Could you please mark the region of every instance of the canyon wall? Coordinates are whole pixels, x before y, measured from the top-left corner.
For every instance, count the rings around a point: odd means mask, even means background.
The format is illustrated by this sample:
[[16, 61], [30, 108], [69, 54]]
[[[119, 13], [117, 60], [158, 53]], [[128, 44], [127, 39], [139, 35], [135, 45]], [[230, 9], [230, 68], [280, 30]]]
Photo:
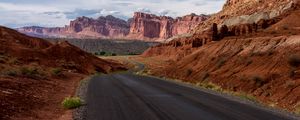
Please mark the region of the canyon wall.
[[178, 35], [187, 33], [199, 24], [209, 18], [209, 16], [192, 14], [181, 17], [174, 19], [170, 17], [164, 16], [158, 16], [151, 14], [136, 12], [133, 17], [127, 21], [114, 17], [110, 15], [105, 17], [100, 17], [96, 19], [85, 17], [80, 17], [70, 22], [70, 24], [64, 27], [60, 27], [48, 28], [34, 26], [30, 27], [24, 27], [16, 29], [20, 32], [33, 36], [37, 37], [62, 38], [113, 38], [132, 39], [147, 40], [151, 41], [154, 40], [159, 41]]
[[127, 22], [121, 19], [114, 17], [110, 15], [105, 17], [100, 17], [96, 19], [85, 17], [79, 17], [76, 19], [70, 22], [70, 25], [66, 25], [65, 27], [56, 27], [52, 28], [36, 27], [37, 26], [19, 28], [17, 29], [18, 31], [32, 36], [41, 37], [48, 37], [69, 38], [98, 38], [123, 37], [127, 35], [129, 31], [129, 26]]
[[181, 17], [174, 19], [170, 17], [164, 16], [158, 16], [151, 14], [147, 14], [139, 12], [135, 12], [137, 13], [134, 13], [133, 21], [131, 23], [130, 33], [128, 37], [131, 38], [137, 38], [144, 39], [142, 38], [155, 39], [165, 39], [178, 35], [188, 33], [195, 27], [200, 23], [204, 21], [209, 18], [209, 16], [203, 15], [198, 15], [192, 14]]

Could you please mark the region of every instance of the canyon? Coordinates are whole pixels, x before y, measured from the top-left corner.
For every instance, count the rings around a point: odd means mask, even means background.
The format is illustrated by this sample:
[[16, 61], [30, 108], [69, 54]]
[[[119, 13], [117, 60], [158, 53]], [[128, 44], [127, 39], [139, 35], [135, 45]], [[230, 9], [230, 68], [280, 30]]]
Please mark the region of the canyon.
[[150, 48], [144, 52], [143, 56], [148, 59], [163, 60], [165, 64], [157, 65], [152, 65], [155, 63], [148, 63], [147, 68], [147, 73], [152, 75], [178, 79], [201, 86], [211, 86], [222, 89], [221, 91], [229, 91], [235, 94], [244, 94], [252, 96], [258, 101], [271, 106], [297, 112], [300, 108], [299, 97], [300, 84], [299, 73], [299, 66], [290, 62], [300, 57], [299, 46], [300, 35], [299, 23], [300, 17], [299, 0], [272, 0], [268, 1], [256, 0], [228, 0], [221, 11], [213, 15], [205, 21], [200, 24], [192, 31], [193, 35], [176, 38], [167, 43], [164, 43]]
[[[61, 117], [66, 111], [59, 106], [64, 97], [74, 94], [80, 80], [90, 75], [96, 74], [89, 85], [96, 89], [89, 91], [90, 97], [96, 101], [85, 104], [103, 118], [107, 117], [122, 118], [128, 116], [145, 118], [144, 113], [150, 113], [157, 117], [169, 119], [171, 113], [180, 117], [199, 118], [192, 115], [178, 114], [176, 110], [188, 113], [196, 106], [202, 110], [194, 114], [200, 117], [209, 115], [216, 116], [223, 116], [229, 119], [239, 117], [259, 119], [248, 115], [265, 117], [260, 110], [248, 112], [249, 108], [262, 108], [277, 115], [277, 113], [287, 113], [282, 111], [289, 111], [288, 116], [293, 116], [300, 113], [300, 0], [227, 0], [220, 12], [209, 15], [200, 15], [192, 14], [176, 18], [139, 12], [135, 12], [132, 18], [126, 21], [110, 15], [97, 18], [79, 17], [63, 27], [54, 27], [50, 28], [34, 26], [18, 28], [14, 30], [0, 26], [0, 83], [0, 108], [0, 119], [55, 119]], [[119, 52], [122, 56], [100, 57], [90, 53], [104, 52], [103, 49], [111, 50], [106, 52]], [[191, 87], [206, 93], [197, 98], [196, 93]], [[140, 53], [144, 51], [141, 56], [126, 56], [131, 53]], [[176, 86], [170, 87], [166, 84], [160, 84], [165, 80]], [[239, 107], [232, 103], [247, 105], [249, 103], [251, 107]], [[222, 102], [227, 96], [230, 103]], [[131, 40], [132, 44], [128, 44], [124, 40]], [[141, 110], [146, 111], [142, 114], [136, 115]], [[184, 86], [190, 87], [178, 92]], [[102, 116], [102, 110], [108, 113]], [[48, 41], [40, 38], [49, 38]], [[103, 38], [106, 41], [98, 41]], [[122, 72], [131, 68], [128, 72]], [[147, 93], [153, 93], [150, 97]], [[132, 40], [143, 40], [137, 42]], [[214, 96], [216, 94], [222, 98]], [[210, 101], [207, 96], [211, 96]], [[190, 91], [190, 95], [186, 93]], [[232, 108], [236, 108], [233, 112]]]
[[63, 27], [57, 27], [51, 28], [39, 27], [35, 26], [18, 28], [16, 29], [20, 32], [32, 36], [46, 38], [91, 38], [122, 39], [147, 40], [145, 41], [160, 41], [177, 35], [189, 33], [192, 29], [202, 22], [210, 17], [206, 15], [200, 15], [192, 14], [181, 17], [175, 19], [170, 17], [164, 16], [157, 16], [153, 14], [149, 14], [140, 12], [135, 12], [133, 17], [127, 21], [109, 15], [105, 17], [100, 17], [96, 19], [85, 17], [80, 17], [70, 22], [70, 24]]

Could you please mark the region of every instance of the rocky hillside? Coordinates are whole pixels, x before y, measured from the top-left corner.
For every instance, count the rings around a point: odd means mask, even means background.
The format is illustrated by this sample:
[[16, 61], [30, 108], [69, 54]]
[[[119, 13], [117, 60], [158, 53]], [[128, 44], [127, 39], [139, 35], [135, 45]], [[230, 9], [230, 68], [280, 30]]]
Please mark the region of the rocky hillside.
[[197, 15], [193, 14], [182, 17], [179, 17], [175, 19], [165, 16], [156, 16], [156, 15], [137, 12], [135, 13], [133, 18], [126, 21], [112, 16], [100, 17], [96, 19], [84, 17], [80, 17], [69, 23], [71, 24], [64, 27], [46, 28], [33, 26], [31, 27], [24, 27], [16, 29], [20, 32], [28, 35], [37, 37], [64, 38], [114, 38], [130, 39], [149, 40], [156, 40], [160, 41], [164, 39], [169, 38], [176, 35], [188, 33], [192, 29], [201, 22], [206, 20], [209, 17], [205, 15]]
[[83, 79], [84, 76], [98, 72], [107, 73], [120, 70], [125, 70], [126, 68], [121, 64], [106, 60], [100, 59], [66, 42], [61, 42], [54, 44], [42, 39], [30, 37], [11, 29], [0, 26], [0, 109], [0, 119], [8, 120], [13, 119], [59, 119], [53, 117], [58, 117], [64, 113], [64, 111], [60, 105], [64, 97], [74, 94], [75, 88], [78, 84], [79, 80]]
[[195, 28], [193, 36], [181, 37], [168, 42], [151, 48], [144, 52], [144, 56], [149, 57], [155, 57], [161, 59], [167, 59], [168, 63], [164, 68], [152, 69], [150, 73], [160, 76], [165, 76], [191, 82], [203, 86], [208, 85], [221, 88], [222, 90], [246, 94], [252, 96], [257, 100], [269, 105], [286, 109], [292, 111], [296, 111], [300, 109], [300, 78], [298, 74], [300, 59], [300, 53], [299, 49], [300, 41], [300, 25], [298, 21], [300, 20], [299, 0], [270, 0], [266, 1], [258, 0], [228, 0], [221, 11], [217, 13]]
[[225, 25], [230, 26], [242, 24], [249, 24], [256, 23], [260, 20], [262, 19], [266, 20], [275, 18], [283, 13], [287, 12], [291, 9], [295, 7], [297, 7], [297, 1], [299, 0], [227, 0], [221, 11], [213, 15], [206, 21], [201, 24], [195, 29], [193, 31], [194, 33], [198, 33], [204, 31], [214, 23], [216, 23], [219, 25]]

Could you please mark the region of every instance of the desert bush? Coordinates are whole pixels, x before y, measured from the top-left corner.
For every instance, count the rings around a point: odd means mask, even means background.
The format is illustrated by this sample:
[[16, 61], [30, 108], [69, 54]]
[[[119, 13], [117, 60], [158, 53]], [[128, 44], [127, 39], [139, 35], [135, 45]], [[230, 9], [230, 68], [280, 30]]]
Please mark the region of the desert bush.
[[127, 54], [129, 55], [140, 55], [137, 53], [130, 52], [130, 53]]
[[17, 76], [17, 72], [13, 70], [10, 70], [6, 72], [7, 75], [12, 76]]
[[292, 55], [288, 58], [288, 62], [290, 66], [294, 67], [298, 67], [300, 64], [300, 56], [296, 55]]
[[226, 59], [224, 58], [220, 58], [217, 63], [217, 68], [221, 68], [226, 62]]
[[192, 74], [193, 72], [193, 70], [191, 69], [187, 69], [186, 72], [186, 76], [188, 76]]
[[61, 75], [62, 73], [62, 69], [60, 68], [54, 68], [51, 70], [53, 75]]
[[107, 53], [104, 51], [102, 51], [98, 54], [101, 55], [105, 55]]
[[117, 54], [116, 53], [112, 53], [111, 56], [117, 56]]
[[79, 107], [82, 106], [83, 103], [82, 102], [80, 98], [76, 97], [68, 97], [64, 99], [62, 103], [62, 106], [67, 109], [74, 109]]
[[21, 67], [19, 71], [20, 71], [20, 74], [26, 77], [34, 79], [45, 79], [47, 78], [47, 74], [39, 68], [39, 69], [35, 67]]
[[239, 92], [241, 93], [236, 93], [237, 95], [238, 96], [243, 99], [255, 102], [257, 101], [256, 97], [255, 97], [244, 92]]
[[251, 77], [251, 80], [253, 80], [257, 86], [262, 86], [264, 81], [264, 80], [261, 76], [257, 75], [255, 75]]
[[219, 86], [211, 82], [201, 82], [203, 83], [200, 82], [195, 85], [208, 89], [210, 89], [216, 91], [222, 91], [222, 88]]
[[22, 75], [31, 76], [33, 76], [39, 74], [38, 70], [35, 68], [22, 67], [21, 70]]

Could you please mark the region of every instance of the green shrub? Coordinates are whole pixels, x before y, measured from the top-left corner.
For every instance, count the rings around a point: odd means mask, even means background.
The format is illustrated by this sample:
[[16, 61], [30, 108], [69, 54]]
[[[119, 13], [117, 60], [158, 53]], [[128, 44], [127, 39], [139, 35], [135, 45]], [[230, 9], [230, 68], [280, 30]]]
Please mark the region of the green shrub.
[[62, 103], [62, 106], [67, 109], [74, 109], [79, 107], [82, 106], [83, 103], [82, 102], [80, 98], [76, 97], [68, 97], [64, 99]]
[[106, 52], [102, 51], [98, 54], [102, 56], [106, 54]]
[[139, 55], [136, 53], [131, 52], [129, 53], [127, 54], [129, 55]]
[[17, 72], [13, 70], [10, 70], [6, 72], [7, 75], [12, 76], [17, 76]]
[[110, 54], [113, 56], [117, 56], [117, 54], [115, 53]]
[[62, 73], [62, 69], [58, 68], [53, 68], [52, 70], [52, 74], [55, 75], [61, 75]]
[[21, 71], [21, 74], [29, 77], [33, 77], [37, 75], [38, 74], [38, 70], [35, 68], [22, 67], [20, 71]]
[[243, 92], [241, 93], [237, 93], [238, 96], [243, 99], [249, 100], [254, 102], [258, 101], [255, 99], [257, 98], [253, 96]]
[[219, 59], [219, 61], [217, 63], [217, 68], [221, 68], [226, 62], [226, 59], [224, 58], [223, 58]]
[[200, 83], [200, 82], [195, 85], [208, 89], [210, 89], [216, 91], [222, 91], [222, 88], [219, 86], [211, 82], [204, 82]]
[[294, 67], [298, 67], [300, 64], [300, 56], [296, 55], [292, 55], [288, 58], [288, 62], [290, 66]]

